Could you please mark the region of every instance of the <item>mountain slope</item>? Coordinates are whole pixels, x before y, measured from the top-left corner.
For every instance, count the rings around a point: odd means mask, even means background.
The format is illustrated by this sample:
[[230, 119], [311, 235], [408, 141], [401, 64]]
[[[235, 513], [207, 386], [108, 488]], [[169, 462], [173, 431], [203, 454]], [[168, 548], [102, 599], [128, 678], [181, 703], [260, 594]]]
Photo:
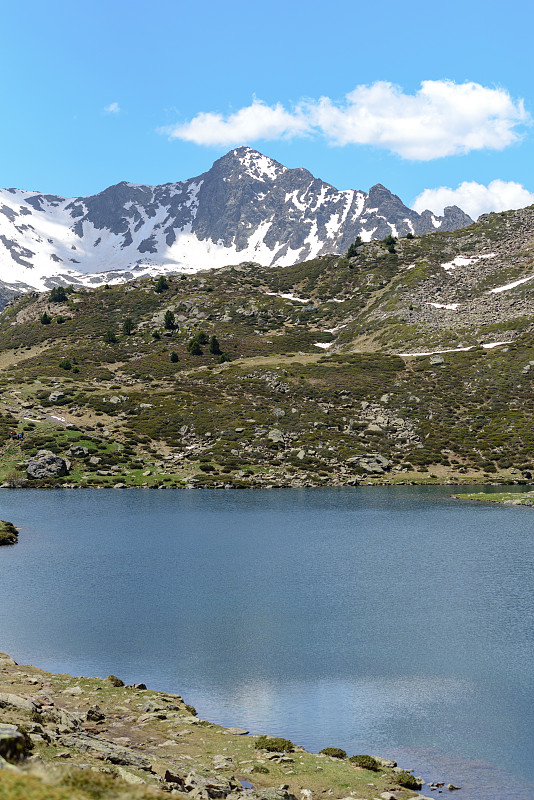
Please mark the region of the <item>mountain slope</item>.
[[0, 282], [10, 291], [43, 290], [59, 284], [96, 285], [127, 280], [137, 276], [166, 271], [190, 272], [251, 260], [265, 266], [286, 266], [327, 253], [343, 253], [358, 235], [365, 241], [410, 233], [419, 234], [434, 230], [453, 230], [471, 223], [470, 218], [456, 207], [447, 208], [442, 218], [425, 211], [420, 215], [405, 206], [400, 199], [378, 184], [367, 193], [353, 190], [339, 191], [311, 175], [306, 169], [289, 169], [249, 148], [240, 147], [216, 161], [209, 171], [189, 180], [152, 187], [121, 182], [92, 197], [70, 199], [14, 189], [0, 190]]
[[[74, 460], [67, 481], [76, 485], [263, 486], [343, 485], [361, 481], [390, 482], [424, 480], [463, 482], [528, 480], [534, 475], [534, 207], [487, 216], [465, 230], [399, 240], [392, 251], [386, 242], [367, 242], [353, 258], [325, 256], [287, 267], [262, 268], [253, 263], [168, 278], [166, 287], [148, 277], [114, 286], [16, 298], [0, 315], [0, 437], [6, 439], [10, 430], [25, 431], [25, 439], [5, 442], [0, 463], [0, 478], [12, 483], [24, 478], [23, 462], [44, 447]], [[130, 317], [134, 330], [126, 334], [123, 325]]]

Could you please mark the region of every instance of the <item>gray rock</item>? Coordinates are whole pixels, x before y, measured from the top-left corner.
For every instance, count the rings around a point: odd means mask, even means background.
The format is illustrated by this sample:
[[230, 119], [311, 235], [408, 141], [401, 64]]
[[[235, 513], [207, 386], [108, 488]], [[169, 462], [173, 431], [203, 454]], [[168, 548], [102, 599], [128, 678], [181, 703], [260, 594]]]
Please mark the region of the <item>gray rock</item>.
[[192, 797], [196, 797], [205, 800], [209, 798], [224, 798], [234, 789], [240, 788], [240, 784], [234, 778], [228, 779], [220, 776], [214, 777], [204, 776], [192, 771], [186, 777], [184, 783], [185, 790], [190, 793]]
[[271, 429], [267, 435], [267, 438], [276, 443], [278, 443], [283, 442], [284, 438], [282, 432], [278, 429]]
[[61, 477], [67, 475], [70, 468], [70, 464], [67, 460], [48, 451], [39, 451], [36, 457], [29, 460], [26, 469], [27, 476], [32, 479], [36, 479], [52, 477]]
[[234, 768], [235, 765], [233, 760], [231, 757], [225, 756], [219, 754], [213, 757], [213, 767], [215, 770], [230, 769]]
[[5, 759], [9, 761], [18, 760], [23, 756], [25, 750], [26, 744], [25, 738], [15, 725], [0, 723], [0, 758]]
[[391, 464], [390, 460], [379, 454], [372, 454], [365, 456], [355, 456], [348, 459], [347, 463], [352, 464], [370, 474], [383, 474], [383, 472], [389, 470]]
[[445, 359], [440, 355], [434, 355], [430, 357], [430, 364], [435, 365], [440, 365], [445, 363]]
[[2, 693], [0, 695], [0, 708], [9, 707], [13, 707], [32, 712], [37, 710], [40, 708], [40, 704], [32, 699], [18, 695], [9, 693]]
[[46, 709], [43, 713], [43, 718], [48, 722], [53, 722], [61, 728], [63, 732], [78, 730], [84, 718], [83, 714], [74, 712], [70, 712], [65, 709], [59, 708], [52, 708], [50, 709]]
[[58, 390], [54, 390], [56, 391], [51, 392], [49, 396], [49, 401], [54, 403], [63, 400], [65, 397], [65, 393]]
[[89, 451], [87, 447], [78, 445], [72, 445], [67, 452], [67, 456], [74, 458], [82, 458], [88, 455]]
[[132, 766], [142, 770], [151, 771], [151, 761], [143, 755], [130, 749], [102, 739], [87, 733], [79, 733], [74, 735], [66, 737], [62, 737], [61, 742], [64, 746], [71, 747], [82, 752], [91, 752], [111, 763], [126, 766]]
[[99, 722], [104, 720], [105, 716], [101, 709], [98, 705], [94, 705], [87, 710], [86, 715], [86, 719], [89, 721]]

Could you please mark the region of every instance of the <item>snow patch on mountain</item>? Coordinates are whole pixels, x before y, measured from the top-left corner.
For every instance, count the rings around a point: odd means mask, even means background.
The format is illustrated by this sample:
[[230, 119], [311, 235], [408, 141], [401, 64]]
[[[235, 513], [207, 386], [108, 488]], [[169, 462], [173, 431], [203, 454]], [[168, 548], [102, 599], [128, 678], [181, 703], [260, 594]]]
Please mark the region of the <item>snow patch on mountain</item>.
[[534, 279], [534, 275], [528, 277], [517, 280], [505, 285], [491, 289], [489, 292], [495, 294], [510, 290], [518, 286], [530, 281]]

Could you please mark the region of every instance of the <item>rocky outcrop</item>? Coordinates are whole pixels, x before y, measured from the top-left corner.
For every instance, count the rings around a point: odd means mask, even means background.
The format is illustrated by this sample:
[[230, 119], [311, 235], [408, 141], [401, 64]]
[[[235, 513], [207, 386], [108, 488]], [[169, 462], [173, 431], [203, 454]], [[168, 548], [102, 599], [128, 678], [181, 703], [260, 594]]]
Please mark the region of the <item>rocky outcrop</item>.
[[360, 456], [356, 456], [349, 459], [347, 463], [353, 464], [358, 469], [370, 474], [377, 474], [381, 475], [391, 467], [391, 461], [380, 454], [370, 454], [372, 455]]
[[75, 749], [82, 752], [88, 752], [93, 754], [102, 759], [111, 763], [126, 766], [131, 766], [142, 770], [151, 771], [151, 761], [141, 754], [136, 752], [130, 748], [123, 747], [112, 742], [105, 740], [98, 736], [88, 733], [77, 733], [70, 736], [61, 737], [61, 744]]

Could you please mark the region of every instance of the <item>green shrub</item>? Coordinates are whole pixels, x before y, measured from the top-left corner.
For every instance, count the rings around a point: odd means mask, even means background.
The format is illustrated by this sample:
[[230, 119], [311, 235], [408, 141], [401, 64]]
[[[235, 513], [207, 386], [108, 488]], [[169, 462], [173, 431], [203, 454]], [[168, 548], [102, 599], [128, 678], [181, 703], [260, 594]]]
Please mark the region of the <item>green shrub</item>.
[[41, 324], [46, 325], [50, 324], [52, 320], [51, 316], [45, 311], [41, 316], [40, 319]]
[[369, 755], [355, 755], [349, 758], [350, 762], [359, 767], [372, 771], [380, 771], [380, 765], [378, 761], [373, 757]]
[[334, 747], [328, 747], [321, 750], [320, 753], [330, 757], [341, 759], [346, 759], [347, 755], [346, 751], [340, 748]]
[[271, 737], [264, 735], [260, 735], [255, 742], [255, 748], [265, 750], [269, 752], [294, 752], [294, 745], [291, 741], [281, 737]]
[[254, 773], [269, 774], [269, 770], [266, 766], [259, 764], [257, 764], [252, 767], [251, 772]]
[[117, 342], [117, 338], [113, 330], [109, 329], [105, 333], [103, 337], [103, 341], [106, 343], [112, 344]]
[[178, 354], [174, 351], [172, 352], [171, 352], [169, 357], [171, 362], [174, 363], [175, 363], [179, 362], [179, 358]]
[[416, 790], [420, 789], [422, 785], [420, 781], [415, 778], [411, 773], [405, 772], [400, 772], [395, 775], [395, 780], [400, 786], [404, 788]]
[[66, 370], [70, 370], [72, 369], [72, 365], [70, 360], [66, 358], [65, 358], [60, 361], [58, 366], [62, 369]]

